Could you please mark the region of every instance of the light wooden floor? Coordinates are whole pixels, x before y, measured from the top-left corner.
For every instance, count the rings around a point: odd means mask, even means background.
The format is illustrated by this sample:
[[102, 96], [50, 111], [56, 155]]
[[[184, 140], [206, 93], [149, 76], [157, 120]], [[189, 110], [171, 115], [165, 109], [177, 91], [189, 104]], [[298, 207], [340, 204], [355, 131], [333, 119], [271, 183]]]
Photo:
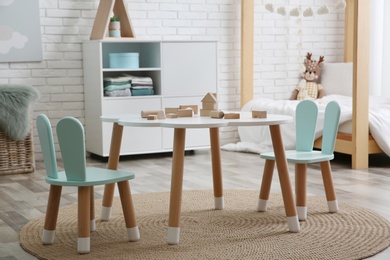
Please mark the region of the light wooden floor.
[[[45, 183], [44, 178], [45, 174], [42, 163], [37, 163], [37, 172], [28, 174], [0, 176], [0, 259], [35, 259], [20, 248], [18, 241], [18, 231], [30, 220], [43, 215], [46, 209], [49, 185]], [[339, 201], [370, 208], [390, 220], [390, 158], [384, 155], [370, 156], [370, 170], [350, 170], [350, 156], [338, 154], [332, 164], [334, 181], [337, 195]], [[171, 159], [169, 154], [157, 155], [135, 156], [121, 159], [120, 169], [131, 171], [136, 174], [136, 178], [130, 182], [133, 194], [152, 192], [169, 191], [170, 187]], [[264, 161], [257, 155], [253, 154], [222, 151], [222, 164], [225, 189], [259, 189]], [[184, 190], [196, 189], [212, 189], [212, 184], [210, 154], [208, 150], [204, 150], [186, 154], [185, 161]], [[312, 165], [308, 171], [308, 194], [325, 197], [318, 165]], [[76, 202], [76, 190], [72, 188], [64, 188], [61, 203], [65, 205]], [[374, 259], [390, 259], [390, 248], [371, 258]], [[271, 192], [281, 192], [276, 171]], [[106, 167], [106, 163], [95, 159], [89, 159], [89, 165], [100, 167]], [[95, 198], [101, 198], [104, 187], [97, 187]], [[292, 185], [294, 181], [293, 165], [290, 165], [290, 173]]]

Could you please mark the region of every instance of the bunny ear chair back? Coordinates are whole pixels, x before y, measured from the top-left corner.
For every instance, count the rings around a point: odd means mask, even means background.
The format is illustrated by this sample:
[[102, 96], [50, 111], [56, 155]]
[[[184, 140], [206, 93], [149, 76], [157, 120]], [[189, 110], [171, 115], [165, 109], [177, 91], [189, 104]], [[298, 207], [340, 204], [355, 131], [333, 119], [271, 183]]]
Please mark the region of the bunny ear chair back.
[[[299, 103], [296, 110], [296, 150], [286, 150], [286, 158], [288, 162], [295, 164], [295, 168], [296, 182], [295, 186], [296, 200], [296, 206], [299, 220], [306, 220], [307, 216], [306, 193], [306, 186], [307, 164], [320, 163], [322, 176], [328, 205], [329, 212], [338, 212], [338, 204], [335, 193], [333, 183], [330, 162], [334, 157], [334, 149], [338, 128], [340, 116], [340, 107], [338, 103], [334, 101], [328, 103], [325, 110], [324, 124], [322, 144], [322, 151], [313, 150], [318, 110], [317, 104], [313, 101], [309, 100], [304, 100]], [[264, 167], [262, 188], [268, 191], [265, 195], [260, 197], [258, 211], [266, 211], [268, 198], [272, 180], [273, 167]], [[266, 159], [266, 163], [275, 165], [275, 154], [272, 152], [260, 154], [261, 158]]]
[[94, 209], [94, 186], [117, 183], [122, 205], [124, 218], [128, 234], [129, 241], [138, 241], [140, 237], [138, 227], [135, 220], [134, 208], [130, 191], [129, 181], [135, 177], [133, 173], [107, 169], [86, 167], [84, 129], [81, 123], [74, 117], [65, 117], [60, 120], [57, 125], [57, 133], [61, 154], [63, 161], [65, 170], [59, 172], [56, 161], [54, 140], [52, 132], [52, 127], [47, 116], [43, 114], [37, 116], [37, 128], [47, 174], [46, 181], [50, 185], [50, 189], [45, 221], [43, 231], [42, 240], [43, 244], [50, 244], [54, 243], [56, 226], [59, 208], [62, 189], [63, 186], [71, 186], [78, 187], [78, 217], [78, 232], [77, 249], [78, 253], [83, 254], [90, 252], [90, 232], [96, 229]]

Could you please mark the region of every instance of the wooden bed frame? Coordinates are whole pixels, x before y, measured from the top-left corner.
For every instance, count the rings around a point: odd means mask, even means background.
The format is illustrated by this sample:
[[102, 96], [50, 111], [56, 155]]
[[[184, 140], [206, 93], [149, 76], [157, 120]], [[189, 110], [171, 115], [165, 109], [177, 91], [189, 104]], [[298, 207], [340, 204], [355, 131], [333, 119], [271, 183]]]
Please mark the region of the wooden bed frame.
[[[369, 28], [370, 20], [370, 0], [346, 0], [345, 23], [344, 62], [353, 62], [353, 103], [352, 134], [338, 134], [334, 151], [351, 155], [353, 169], [363, 169], [368, 168], [369, 153], [370, 154], [383, 152], [369, 133], [368, 111], [369, 83], [369, 38], [370, 32]], [[254, 0], [241, 0], [241, 103], [241, 107], [253, 99], [253, 59], [254, 5]], [[321, 148], [321, 139], [315, 141], [315, 147]]]

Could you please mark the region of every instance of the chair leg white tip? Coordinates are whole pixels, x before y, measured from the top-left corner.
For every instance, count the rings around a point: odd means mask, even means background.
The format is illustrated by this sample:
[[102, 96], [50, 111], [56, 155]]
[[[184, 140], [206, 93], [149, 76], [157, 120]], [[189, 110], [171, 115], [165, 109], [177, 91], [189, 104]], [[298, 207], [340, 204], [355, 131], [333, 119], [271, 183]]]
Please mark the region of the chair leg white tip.
[[268, 204], [268, 200], [259, 199], [258, 202], [257, 210], [262, 212], [266, 212], [267, 210]]
[[167, 238], [169, 246], [170, 245], [175, 245], [179, 244], [180, 236], [180, 227], [168, 227], [168, 234]]
[[136, 227], [129, 228], [127, 229], [129, 240], [129, 241], [134, 242], [139, 240], [140, 239], [140, 235], [138, 226], [134, 226]]
[[222, 210], [224, 207], [224, 198], [222, 197], [217, 197], [213, 198], [215, 199], [215, 209], [220, 210]]
[[326, 202], [328, 203], [329, 212], [334, 213], [338, 212], [339, 210], [338, 204], [337, 200], [333, 200], [335, 201], [330, 201]]
[[302, 221], [306, 220], [307, 216], [307, 206], [297, 206], [296, 208], [297, 210], [298, 218], [301, 222]]
[[298, 218], [298, 216], [290, 216], [292, 217], [287, 217], [287, 222], [289, 230], [289, 232], [293, 232], [296, 233], [300, 232], [300, 226]]
[[96, 231], [96, 221], [97, 220], [94, 219], [90, 220], [90, 232]]
[[90, 237], [85, 237], [87, 238], [78, 238], [77, 243], [77, 250], [79, 254], [85, 254], [90, 252]]
[[42, 240], [43, 244], [46, 245], [52, 244], [54, 242], [55, 234], [55, 230], [49, 230], [43, 229]]
[[111, 209], [113, 208], [109, 207], [102, 206], [101, 211], [101, 219], [102, 221], [106, 221], [110, 220], [111, 216]]

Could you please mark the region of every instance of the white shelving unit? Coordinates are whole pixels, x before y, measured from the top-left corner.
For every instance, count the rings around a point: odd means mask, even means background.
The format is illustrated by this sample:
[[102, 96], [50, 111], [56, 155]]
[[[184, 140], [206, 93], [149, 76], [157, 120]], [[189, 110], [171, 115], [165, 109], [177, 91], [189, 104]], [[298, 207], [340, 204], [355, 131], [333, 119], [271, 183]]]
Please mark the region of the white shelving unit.
[[[201, 100], [207, 92], [217, 92], [217, 43], [208, 41], [149, 41], [127, 40], [99, 40], [87, 41], [83, 43], [84, 67], [85, 111], [85, 126], [87, 151], [103, 157], [108, 157], [111, 138], [112, 124], [101, 122], [100, 116], [114, 114], [139, 114], [143, 110], [162, 110], [166, 107], [177, 107], [181, 105], [191, 105], [196, 104], [201, 108]], [[157, 128], [124, 128], [121, 151], [121, 155], [167, 152], [172, 150], [173, 140], [173, 130]], [[105, 97], [103, 93], [104, 78], [120, 76], [124, 74], [129, 74], [135, 76], [146, 76], [152, 78], [154, 87], [154, 95], [146, 96], [112, 97]], [[119, 68], [109, 68], [109, 55], [113, 52], [139, 52], [139, 68], [133, 69]], [[186, 150], [192, 150], [209, 147], [209, 134], [207, 129], [192, 129], [187, 131], [186, 140]]]

